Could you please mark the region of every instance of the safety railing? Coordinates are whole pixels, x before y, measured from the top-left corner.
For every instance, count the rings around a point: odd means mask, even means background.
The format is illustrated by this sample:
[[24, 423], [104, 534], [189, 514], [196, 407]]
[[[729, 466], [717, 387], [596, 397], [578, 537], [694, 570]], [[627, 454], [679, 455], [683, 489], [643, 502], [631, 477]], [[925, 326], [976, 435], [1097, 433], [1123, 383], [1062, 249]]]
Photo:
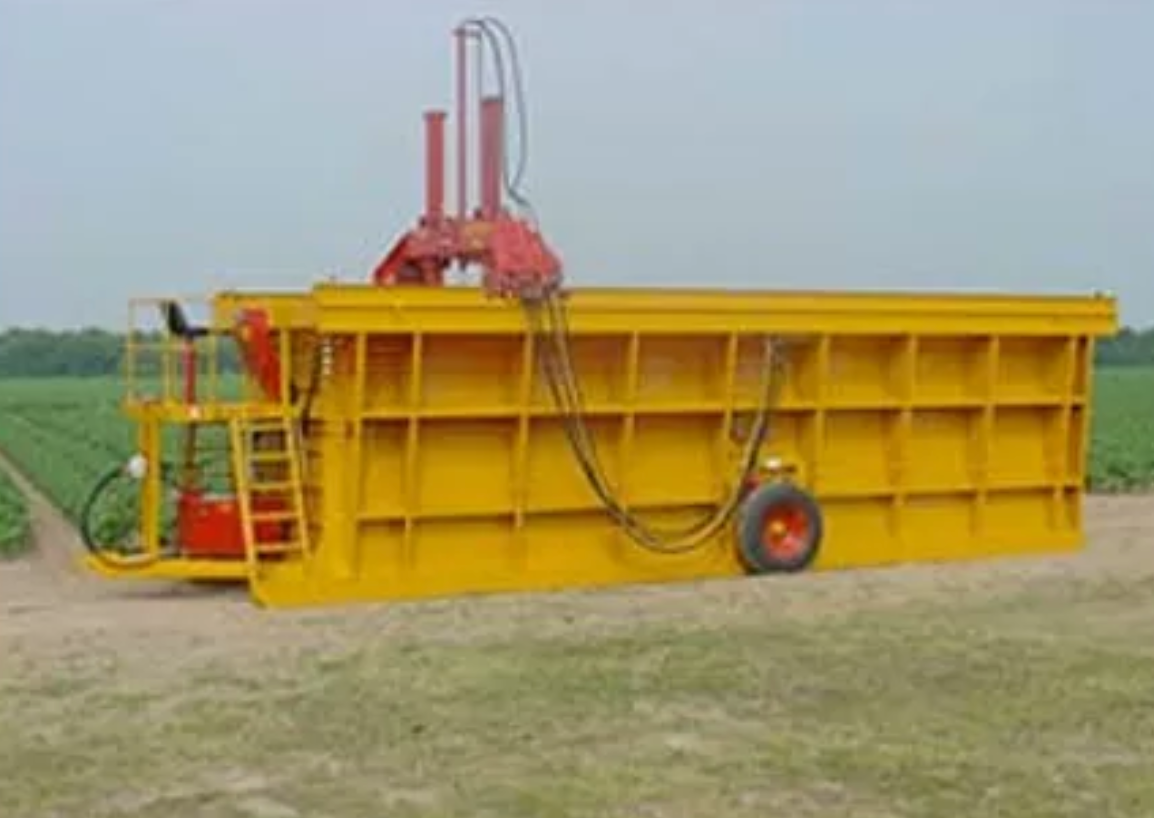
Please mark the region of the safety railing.
[[202, 298], [133, 298], [129, 304], [129, 324], [123, 351], [124, 401], [128, 407], [159, 406], [176, 410], [185, 409], [194, 415], [260, 399], [244, 374], [238, 346], [230, 328], [221, 326], [213, 317], [210, 303]]
[[[132, 409], [161, 407], [169, 418], [191, 422], [225, 421], [242, 413], [256, 417], [292, 413], [298, 389], [289, 388], [290, 384], [312, 383], [310, 359], [317, 357], [315, 334], [305, 331], [308, 316], [302, 316], [302, 297], [262, 294], [243, 296], [217, 295], [210, 300], [194, 298], [136, 298], [129, 302], [129, 325], [124, 348], [125, 407]], [[242, 329], [237, 323], [238, 312], [244, 308], [257, 308], [267, 319], [262, 332], [254, 334], [252, 325]], [[274, 365], [280, 394], [269, 394], [267, 380]], [[301, 366], [310, 370], [302, 375]]]

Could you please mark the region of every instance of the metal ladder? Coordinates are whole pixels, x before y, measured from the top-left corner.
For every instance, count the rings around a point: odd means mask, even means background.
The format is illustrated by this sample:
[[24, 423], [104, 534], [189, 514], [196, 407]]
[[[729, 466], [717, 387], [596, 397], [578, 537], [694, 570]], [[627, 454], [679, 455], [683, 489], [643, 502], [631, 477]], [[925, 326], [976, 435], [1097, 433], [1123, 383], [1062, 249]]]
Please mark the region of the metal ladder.
[[[230, 421], [232, 464], [248, 565], [253, 572], [268, 560], [307, 555], [311, 547], [304, 497], [301, 444], [296, 423], [288, 414], [259, 418], [237, 417]], [[282, 533], [275, 536], [261, 536], [263, 532], [278, 530]]]

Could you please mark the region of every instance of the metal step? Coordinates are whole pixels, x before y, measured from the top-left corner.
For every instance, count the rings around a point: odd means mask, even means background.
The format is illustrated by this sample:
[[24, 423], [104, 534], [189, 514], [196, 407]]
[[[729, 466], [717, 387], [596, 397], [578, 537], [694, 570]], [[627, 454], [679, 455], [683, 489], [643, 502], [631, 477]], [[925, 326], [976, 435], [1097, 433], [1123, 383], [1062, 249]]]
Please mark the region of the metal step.
[[290, 453], [286, 450], [266, 450], [264, 451], [253, 451], [248, 453], [247, 458], [248, 462], [253, 464], [266, 463], [287, 463], [290, 459]]
[[296, 522], [299, 515], [293, 510], [282, 510], [284, 511], [252, 512], [249, 517], [253, 523], [279, 522]]
[[259, 493], [270, 494], [276, 494], [293, 491], [295, 485], [290, 481], [266, 482], [259, 483], [250, 481], [248, 485], [248, 491], [250, 495]]
[[300, 553], [304, 550], [300, 542], [291, 542], [257, 543], [255, 546], [256, 553], [261, 556]]

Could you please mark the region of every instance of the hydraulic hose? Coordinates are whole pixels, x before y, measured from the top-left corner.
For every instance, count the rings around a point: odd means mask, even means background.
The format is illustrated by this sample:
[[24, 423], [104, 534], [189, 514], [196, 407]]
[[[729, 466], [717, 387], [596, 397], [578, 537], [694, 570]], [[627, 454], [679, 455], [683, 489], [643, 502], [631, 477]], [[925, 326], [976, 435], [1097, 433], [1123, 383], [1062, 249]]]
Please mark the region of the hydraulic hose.
[[[768, 431], [780, 366], [778, 342], [767, 338], [761, 372], [760, 398], [740, 460], [740, 467], [729, 493], [707, 517], [679, 530], [662, 530], [641, 521], [621, 503], [609, 482], [594, 439], [585, 421], [584, 401], [573, 360], [565, 297], [550, 287], [544, 292], [521, 292], [521, 300], [532, 337], [536, 343], [538, 363], [563, 424], [570, 447], [588, 484], [614, 522], [642, 547], [661, 554], [685, 553], [702, 547], [733, 518], [740, 506], [748, 480], [756, 473], [758, 459]], [[508, 27], [500, 20], [489, 16], [468, 19], [463, 23], [478, 32], [490, 51], [500, 96], [504, 100], [511, 89], [516, 109], [516, 130], [519, 143], [515, 168], [510, 166], [510, 150], [503, 151], [502, 179], [506, 194], [532, 224], [536, 222], [533, 207], [522, 187], [528, 161], [528, 131], [526, 97], [516, 44]]]
[[[131, 479], [127, 464], [119, 463], [103, 472], [90, 489], [80, 509], [78, 528], [82, 543], [89, 554], [107, 566], [112, 568], [139, 567], [153, 563], [158, 558], [151, 556], [121, 557], [111, 555], [107, 544], [100, 542], [94, 529], [93, 514], [99, 500], [114, 486], [118, 479], [127, 477]], [[171, 464], [161, 463], [162, 481], [168, 481], [172, 472]]]
[[594, 441], [584, 420], [583, 398], [572, 358], [568, 321], [563, 301], [555, 293], [547, 293], [539, 300], [525, 301], [531, 331], [538, 342], [538, 357], [554, 402], [560, 413], [571, 448], [588, 483], [614, 521], [639, 545], [648, 550], [664, 554], [686, 553], [700, 548], [730, 521], [739, 508], [745, 485], [755, 472], [760, 451], [768, 432], [768, 425], [777, 380], [774, 376], [780, 365], [777, 354], [777, 345], [767, 339], [762, 369], [761, 397], [742, 457], [739, 472], [728, 494], [709, 516], [679, 530], [662, 530], [643, 522], [621, 504], [607, 478]]

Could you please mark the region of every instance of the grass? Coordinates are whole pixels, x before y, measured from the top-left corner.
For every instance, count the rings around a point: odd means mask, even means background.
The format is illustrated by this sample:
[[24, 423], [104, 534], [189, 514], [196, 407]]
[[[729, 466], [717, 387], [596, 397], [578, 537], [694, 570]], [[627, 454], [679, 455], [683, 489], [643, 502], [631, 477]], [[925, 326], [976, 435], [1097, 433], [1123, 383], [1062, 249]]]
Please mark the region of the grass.
[[[461, 603], [494, 627], [461, 639], [440, 628], [445, 619], [418, 606], [396, 609], [376, 621], [382, 635], [368, 639], [369, 623], [350, 616], [293, 624], [297, 644], [264, 654], [205, 650], [190, 660], [178, 643], [148, 642], [149, 662], [182, 661], [168, 673], [139, 668], [110, 648], [75, 652], [68, 672], [27, 665], [0, 681], [0, 769], [8, 818], [54, 815], [117, 816], [501, 816], [791, 816], [1145, 816], [1154, 814], [1154, 713], [1148, 681], [1154, 673], [1154, 584], [1148, 574], [1119, 583], [1035, 583], [1016, 593], [820, 613], [734, 605], [706, 593], [695, 616], [620, 618], [607, 627], [554, 622], [537, 633], [500, 628], [510, 609], [502, 600]], [[579, 597], [576, 609], [618, 604], [622, 595]], [[784, 596], [795, 600], [806, 591], [795, 583]]]

